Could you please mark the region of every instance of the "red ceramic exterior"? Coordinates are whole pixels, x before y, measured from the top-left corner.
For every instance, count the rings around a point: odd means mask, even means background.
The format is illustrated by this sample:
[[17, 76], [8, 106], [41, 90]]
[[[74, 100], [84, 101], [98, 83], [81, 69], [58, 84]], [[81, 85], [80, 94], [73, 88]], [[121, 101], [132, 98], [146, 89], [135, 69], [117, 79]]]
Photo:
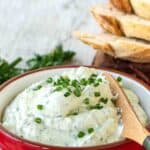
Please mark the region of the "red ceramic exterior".
[[[134, 142], [129, 140], [125, 140], [121, 142], [117, 142], [112, 144], [107, 144], [107, 145], [91, 147], [79, 148], [74, 148], [70, 147], [66, 148], [54, 146], [48, 146], [37, 143], [31, 142], [20, 138], [12, 134], [7, 131], [0, 125], [0, 148], [3, 150], [145, 150], [140, 145]], [[14, 78], [10, 80], [1, 86], [0, 87], [0, 91], [2, 90], [8, 85], [12, 82], [22, 77], [32, 73], [41, 71], [49, 69], [53, 69], [56, 68], [56, 67], [52, 67], [50, 68], [46, 68], [34, 71], [29, 72], [22, 75]], [[146, 88], [150, 89], [148, 85], [143, 84]], [[126, 74], [123, 74], [124, 75], [128, 76], [128, 77], [133, 79], [135, 80], [137, 80], [131, 77]], [[111, 71], [116, 72], [116, 71], [112, 70], [108, 70]], [[118, 73], [122, 74], [123, 73], [121, 73], [117, 71], [117, 72]], [[62, 65], [61, 67], [57, 67], [58, 68], [62, 68]], [[76, 66], [70, 66], [73, 67], [78, 67]]]
[[2, 149], [3, 150], [144, 150], [141, 146], [136, 143], [131, 141], [126, 141], [128, 142], [122, 143], [110, 144], [106, 146], [100, 146], [88, 148], [67, 148], [57, 147], [53, 147], [37, 144], [36, 144], [19, 139], [17, 139], [7, 134], [3, 131], [1, 129], [0, 134], [0, 145]]
[[66, 148], [54, 146], [48, 146], [31, 142], [29, 141], [23, 140], [19, 138], [12, 135], [3, 129], [1, 127], [0, 132], [0, 146], [2, 149], [3, 150], [144, 150], [140, 145], [132, 141], [127, 140], [125, 141], [115, 143], [106, 145], [107, 146], [98, 146], [92, 147], [86, 148], [88, 147], [82, 148]]

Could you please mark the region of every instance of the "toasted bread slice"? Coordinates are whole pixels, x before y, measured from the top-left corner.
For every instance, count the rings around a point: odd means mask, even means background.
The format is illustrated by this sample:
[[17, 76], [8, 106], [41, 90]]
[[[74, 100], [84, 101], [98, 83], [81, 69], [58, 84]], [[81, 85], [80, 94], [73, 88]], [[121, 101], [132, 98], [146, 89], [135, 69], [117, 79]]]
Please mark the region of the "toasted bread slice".
[[128, 37], [133, 37], [150, 41], [150, 21], [146, 20], [134, 15], [129, 15], [122, 12], [118, 10], [110, 5], [100, 5], [93, 7], [92, 10], [91, 9], [93, 15], [99, 24], [107, 31], [114, 34], [119, 35], [124, 35]]
[[[122, 11], [129, 13], [131, 13], [134, 11], [135, 14], [146, 19], [149, 19], [150, 21], [150, 1], [148, 0], [110, 0], [111, 3], [117, 8]], [[133, 11], [132, 10], [133, 8]]]
[[147, 43], [143, 41], [134, 39], [130, 39], [125, 37], [118, 36], [107, 33], [103, 33], [98, 35], [88, 34], [87, 33], [75, 32], [75, 34], [74, 35], [83, 42], [89, 45], [95, 49], [99, 50], [114, 57], [122, 59], [132, 61], [132, 62], [149, 63], [150, 61], [150, 44]]
[[132, 13], [133, 12], [131, 4], [130, 5], [130, 0], [110, 0], [110, 1], [114, 6], [120, 10], [125, 12], [128, 13]]

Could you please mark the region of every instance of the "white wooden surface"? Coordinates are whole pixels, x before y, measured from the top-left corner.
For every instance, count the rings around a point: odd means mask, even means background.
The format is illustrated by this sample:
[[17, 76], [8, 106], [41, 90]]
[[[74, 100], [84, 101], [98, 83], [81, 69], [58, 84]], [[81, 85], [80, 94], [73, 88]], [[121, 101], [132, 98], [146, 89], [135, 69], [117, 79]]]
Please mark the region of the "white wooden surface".
[[90, 6], [106, 0], [0, 0], [0, 55], [10, 60], [18, 56], [22, 56], [26, 59], [31, 56], [35, 53], [44, 53], [49, 51], [59, 43], [63, 43], [65, 48], [68, 49], [75, 50], [77, 53], [76, 58], [79, 64], [90, 64], [92, 60], [94, 55], [94, 51], [87, 46], [72, 37], [71, 33], [75, 30], [79, 30], [93, 32], [99, 32], [100, 29], [92, 17], [90, 13]]

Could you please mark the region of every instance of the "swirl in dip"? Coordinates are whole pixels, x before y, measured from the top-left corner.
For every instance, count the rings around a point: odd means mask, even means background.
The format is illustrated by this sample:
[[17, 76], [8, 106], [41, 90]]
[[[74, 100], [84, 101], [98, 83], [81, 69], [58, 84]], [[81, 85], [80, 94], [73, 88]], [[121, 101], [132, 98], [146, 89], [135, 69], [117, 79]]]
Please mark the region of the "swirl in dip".
[[[16, 97], [13, 101], [6, 109], [4, 113], [3, 120], [3, 126], [13, 133], [23, 138], [33, 141], [39, 142], [45, 144], [51, 145], [68, 146], [88, 146], [104, 144], [116, 141], [121, 138], [121, 132], [119, 122], [121, 116], [118, 112], [118, 109], [115, 105], [114, 100], [117, 100], [117, 96], [113, 94], [110, 88], [109, 83], [105, 78], [105, 77], [102, 73], [98, 73], [97, 69], [92, 69], [84, 67], [73, 69], [69, 72], [65, 72], [60, 75], [54, 75], [50, 77], [32, 85], [26, 89]], [[141, 122], [145, 125], [147, 121], [147, 117], [145, 113], [139, 104], [139, 101], [136, 95], [131, 91], [125, 88], [124, 90], [128, 97]], [[122, 78], [118, 78], [120, 82]]]

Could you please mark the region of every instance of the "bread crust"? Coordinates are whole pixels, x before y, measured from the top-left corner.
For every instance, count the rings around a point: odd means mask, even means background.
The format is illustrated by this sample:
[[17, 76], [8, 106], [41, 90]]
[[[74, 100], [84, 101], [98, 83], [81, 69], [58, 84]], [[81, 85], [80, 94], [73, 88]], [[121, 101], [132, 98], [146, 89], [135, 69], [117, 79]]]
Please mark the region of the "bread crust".
[[94, 11], [91, 11], [93, 15], [99, 24], [107, 31], [117, 35], [123, 35], [123, 33], [121, 29], [120, 28], [119, 22], [114, 17], [101, 15], [96, 14]]
[[129, 0], [110, 0], [110, 3], [114, 5], [114, 6], [120, 10], [125, 12], [128, 13], [132, 13], [133, 12], [132, 7]]
[[110, 0], [111, 4], [118, 9], [126, 13], [130, 13], [128, 14], [135, 13], [137, 15], [146, 19], [149, 19], [150, 21], [150, 4], [149, 0]]
[[[109, 9], [111, 8], [109, 6], [104, 9], [106, 9], [110, 10], [106, 13], [102, 11], [98, 11], [99, 7], [101, 9], [102, 6], [97, 6], [94, 8], [92, 8], [92, 13], [94, 17], [100, 26], [108, 32], [112, 33], [113, 34], [120, 35], [124, 35], [128, 37], [133, 37], [150, 41], [150, 21], [146, 20], [143, 19], [134, 15], [127, 15], [123, 13], [122, 13], [114, 8]], [[111, 13], [112, 10], [115, 11], [116, 14]]]
[[[83, 42], [97, 50], [102, 51], [102, 52], [112, 56], [118, 58], [125, 60], [128, 60], [132, 62], [141, 63], [150, 63], [150, 44], [147, 44], [139, 40], [129, 39], [124, 37], [118, 36], [114, 36], [110, 34], [104, 33], [100, 35], [94, 35], [85, 33], [77, 32], [74, 35]], [[105, 35], [109, 37], [109, 39], [107, 39], [106, 40], [105, 37]], [[100, 39], [105, 39], [104, 41]]]

